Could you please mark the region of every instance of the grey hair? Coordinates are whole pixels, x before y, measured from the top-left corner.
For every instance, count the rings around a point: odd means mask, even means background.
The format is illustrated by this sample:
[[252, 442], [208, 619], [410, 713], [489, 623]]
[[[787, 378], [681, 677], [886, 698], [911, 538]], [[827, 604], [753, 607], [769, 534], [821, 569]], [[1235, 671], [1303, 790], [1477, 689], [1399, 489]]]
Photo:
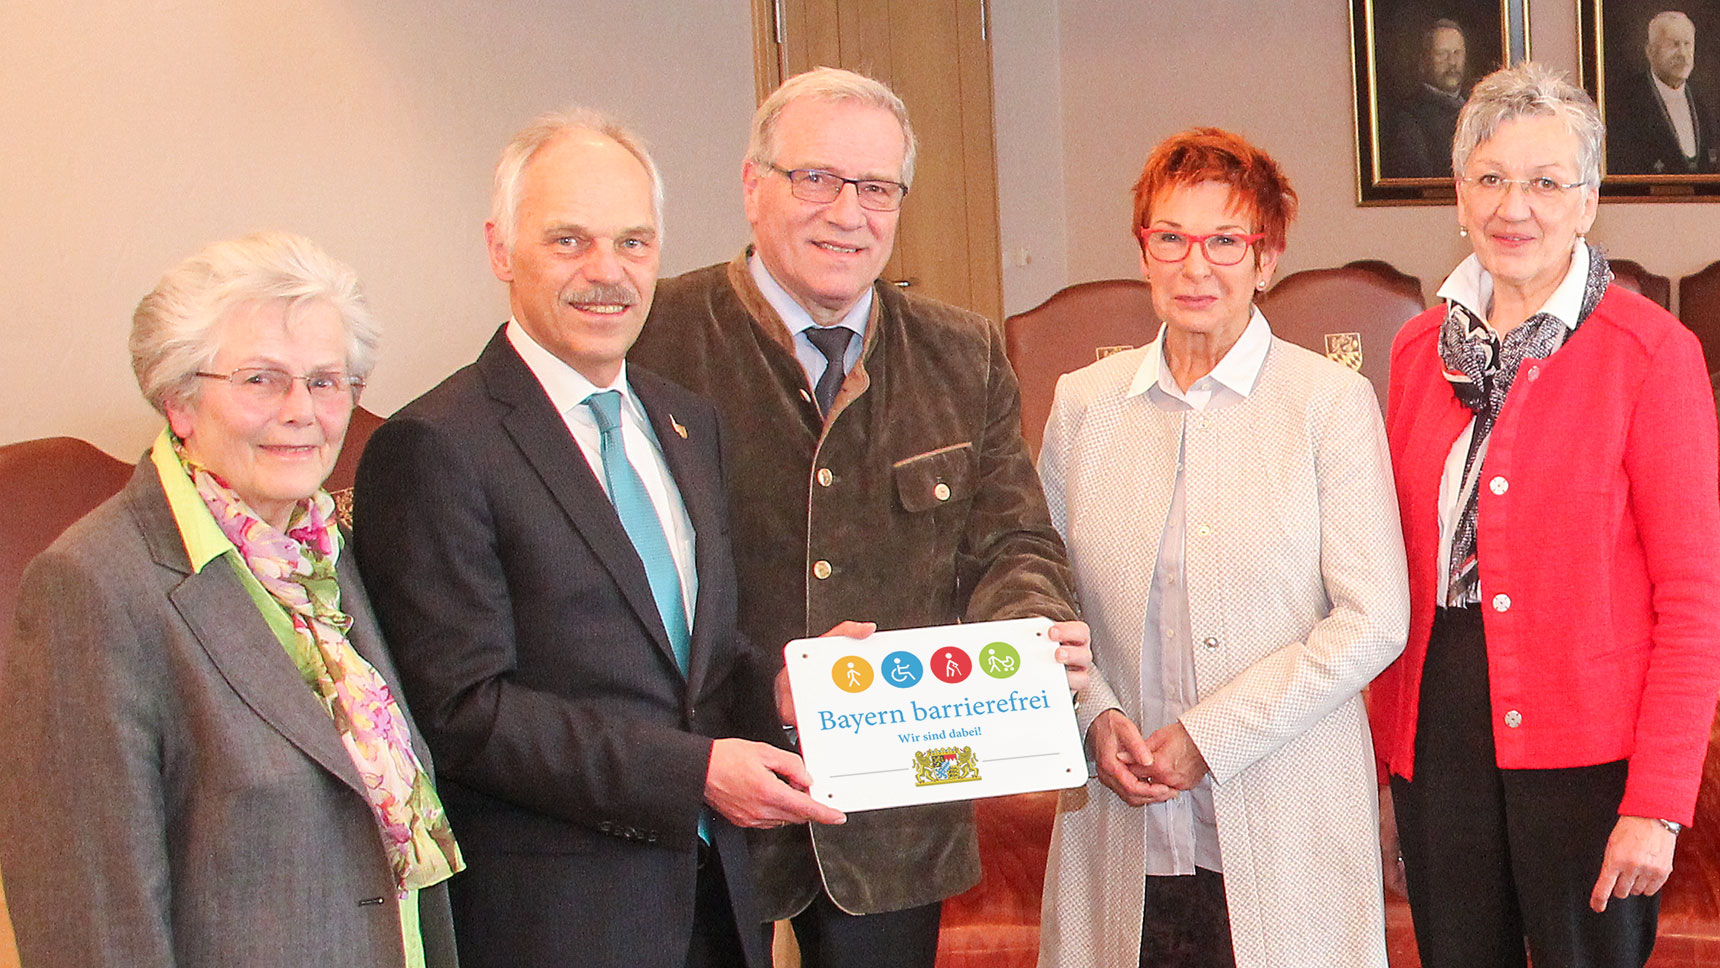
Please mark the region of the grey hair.
[[1667, 10], [1657, 14], [1648, 21], [1646, 34], [1647, 44], [1652, 45], [1657, 34], [1664, 31], [1669, 24], [1680, 21], [1690, 25], [1694, 30], [1694, 23], [1688, 15], [1680, 11], [1674, 10]]
[[756, 165], [776, 164], [776, 128], [783, 110], [794, 100], [804, 98], [830, 103], [853, 102], [890, 111], [901, 127], [906, 145], [900, 180], [907, 185], [912, 184], [917, 152], [917, 139], [913, 131], [905, 104], [886, 84], [869, 77], [839, 68], [819, 67], [785, 80], [759, 107], [753, 116], [746, 157]]
[[134, 372], [144, 396], [155, 409], [165, 415], [167, 403], [194, 400], [198, 383], [194, 374], [211, 366], [219, 348], [216, 332], [223, 319], [244, 304], [283, 301], [289, 312], [308, 301], [323, 300], [341, 316], [347, 337], [347, 373], [362, 380], [373, 370], [381, 331], [369, 309], [354, 270], [330, 256], [306, 237], [270, 230], [210, 244], [168, 271], [140, 302], [134, 314], [129, 344]]
[[539, 116], [518, 132], [502, 151], [494, 173], [490, 217], [500, 238], [506, 239], [510, 252], [516, 242], [517, 220], [525, 170], [537, 152], [562, 136], [577, 131], [590, 131], [610, 138], [631, 154], [647, 172], [652, 190], [653, 212], [659, 236], [663, 233], [664, 192], [658, 170], [640, 137], [616, 118], [597, 110], [576, 107]]
[[1593, 100], [1562, 71], [1528, 60], [1515, 66], [1494, 71], [1475, 85], [1459, 116], [1451, 154], [1454, 175], [1461, 176], [1473, 151], [1496, 134], [1504, 123], [1528, 116], [1549, 116], [1559, 118], [1578, 142], [1577, 163], [1581, 183], [1599, 186], [1604, 152], [1605, 126]]

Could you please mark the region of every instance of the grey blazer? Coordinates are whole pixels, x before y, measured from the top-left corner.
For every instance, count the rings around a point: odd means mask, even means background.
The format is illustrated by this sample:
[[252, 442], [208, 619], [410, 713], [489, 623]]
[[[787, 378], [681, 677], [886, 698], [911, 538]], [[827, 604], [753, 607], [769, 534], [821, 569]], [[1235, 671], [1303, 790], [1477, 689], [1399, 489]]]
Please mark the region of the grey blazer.
[[[193, 573], [153, 465], [146, 458], [124, 490], [77, 523], [29, 566], [22, 581], [16, 633], [0, 666], [0, 859], [23, 967], [102, 966], [203, 968], [404, 965], [401, 930], [390, 870], [360, 780], [330, 721], [225, 560]], [[399, 685], [350, 556], [339, 561], [343, 608], [355, 619], [350, 641], [399, 694]], [[440, 885], [419, 895], [427, 962], [433, 968], [456, 964], [446, 892]], [[412, 727], [419, 755], [427, 765], [430, 756]]]

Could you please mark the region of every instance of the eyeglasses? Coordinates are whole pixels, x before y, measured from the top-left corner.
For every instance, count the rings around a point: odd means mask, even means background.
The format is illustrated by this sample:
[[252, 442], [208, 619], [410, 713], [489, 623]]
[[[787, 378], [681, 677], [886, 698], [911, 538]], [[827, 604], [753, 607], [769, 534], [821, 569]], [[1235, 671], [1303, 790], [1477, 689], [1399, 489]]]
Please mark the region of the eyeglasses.
[[770, 162], [767, 166], [789, 179], [791, 194], [799, 200], [821, 204], [835, 202], [846, 185], [855, 185], [859, 206], [874, 211], [894, 211], [899, 209], [908, 191], [908, 186], [894, 181], [877, 179], [852, 179], [819, 169], [784, 169]]
[[355, 404], [365, 384], [363, 379], [352, 377], [338, 371], [322, 371], [302, 376], [296, 376], [279, 369], [250, 367], [236, 369], [226, 374], [198, 371], [194, 375], [201, 378], [225, 380], [245, 399], [261, 404], [275, 404], [288, 396], [295, 382], [303, 382], [313, 400], [320, 404], [339, 402]]
[[1185, 260], [1195, 244], [1199, 244], [1206, 261], [1215, 266], [1231, 266], [1241, 263], [1251, 245], [1265, 239], [1265, 234], [1216, 233], [1199, 235], [1169, 230], [1150, 230], [1142, 227], [1139, 231], [1145, 250], [1150, 257], [1160, 262], [1179, 262]]
[[1531, 203], [1554, 200], [1562, 197], [1566, 191], [1587, 185], [1584, 181], [1562, 183], [1549, 176], [1540, 176], [1524, 179], [1508, 179], [1497, 173], [1490, 172], [1475, 176], [1464, 176], [1460, 178], [1478, 202], [1494, 202], [1504, 199], [1512, 185], [1521, 186], [1525, 196]]

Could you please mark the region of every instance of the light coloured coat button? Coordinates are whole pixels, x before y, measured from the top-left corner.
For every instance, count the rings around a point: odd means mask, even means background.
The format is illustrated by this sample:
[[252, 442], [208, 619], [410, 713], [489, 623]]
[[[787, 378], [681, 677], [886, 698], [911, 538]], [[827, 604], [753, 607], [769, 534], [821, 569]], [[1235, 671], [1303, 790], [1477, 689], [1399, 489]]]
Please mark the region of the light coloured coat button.
[[1508, 595], [1502, 593], [1494, 596], [1492, 600], [1492, 605], [1495, 610], [1499, 612], [1506, 612], [1511, 606], [1511, 601]]
[[951, 494], [951, 490], [946, 483], [940, 482], [933, 488], [933, 493], [936, 499], [941, 502], [950, 500]]
[[828, 561], [822, 559], [815, 562], [812, 568], [813, 574], [817, 579], [822, 580], [828, 579], [832, 573], [832, 567]]
[[1209, 525], [1202, 524], [1196, 528], [1196, 534], [1199, 536], [1210, 536], [1213, 532], [1213, 528]]
[[1522, 721], [1521, 713], [1514, 709], [1506, 712], [1503, 720], [1508, 728], [1516, 728], [1520, 726]]
[[1540, 369], [1538, 365], [1532, 365], [1528, 371], [1527, 375], [1529, 380], [1533, 381], [1537, 380], [1540, 372]]
[[812, 397], [809, 391], [805, 389], [800, 389], [799, 394], [803, 401], [808, 403], [812, 402]]
[[1495, 476], [1490, 480], [1489, 485], [1491, 491], [1496, 495], [1501, 495], [1505, 494], [1509, 486], [1507, 479], [1502, 476]]
[[829, 468], [820, 468], [817, 473], [816, 477], [817, 481], [821, 486], [828, 487], [833, 483], [833, 475]]
[[1208, 651], [1216, 650], [1219, 646], [1219, 641], [1217, 637], [1209, 636], [1202, 639], [1202, 644]]

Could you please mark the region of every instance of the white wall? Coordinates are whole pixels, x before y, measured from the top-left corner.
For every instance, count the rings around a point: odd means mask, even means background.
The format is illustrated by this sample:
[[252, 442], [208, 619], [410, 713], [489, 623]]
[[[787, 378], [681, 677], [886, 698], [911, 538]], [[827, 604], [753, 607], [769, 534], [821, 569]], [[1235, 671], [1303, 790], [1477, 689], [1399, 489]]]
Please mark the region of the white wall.
[[[471, 358], [506, 310], [502, 289], [487, 273], [481, 241], [489, 168], [510, 131], [539, 111], [582, 100], [629, 118], [650, 141], [669, 185], [666, 273], [728, 257], [747, 237], [735, 182], [753, 97], [748, 0], [644, 0], [630, 4], [503, 0], [13, 0], [0, 8], [0, 443], [51, 434], [78, 435], [130, 460], [158, 425], [136, 393], [123, 347], [132, 307], [166, 267], [207, 241], [270, 225], [304, 232], [359, 268], [389, 334], [367, 406], [386, 414]], [[1006, 312], [1021, 312], [1068, 283], [1137, 273], [1127, 225], [1129, 185], [1153, 143], [1195, 123], [1236, 127], [1283, 161], [1305, 201], [1283, 271], [1376, 256], [1419, 276], [1430, 290], [1465, 252], [1450, 207], [1357, 208], [1346, 4], [1327, 0], [1152, 0], [991, 0]], [[1720, 206], [1606, 203], [1592, 237], [1674, 279], [1720, 258]], [[1536, 0], [1531, 16], [1537, 58], [1575, 66], [1575, 5]], [[1229, 75], [1235, 87], [1216, 93], [1197, 79]]]
[[[1138, 275], [1138, 253], [1128, 233], [1130, 187], [1148, 151], [1159, 140], [1189, 125], [1216, 125], [1241, 132], [1279, 159], [1302, 198], [1302, 215], [1293, 228], [1281, 272], [1339, 264], [1357, 258], [1382, 258], [1421, 278], [1429, 293], [1469, 249], [1455, 232], [1455, 212], [1451, 206], [1362, 208], [1356, 205], [1348, 4], [1331, 0], [1282, 0], [1270, 4], [1240, 0], [1154, 0], [1150, 3], [1120, 3], [1113, 0], [1042, 0], [1059, 8], [1068, 282]], [[1679, 278], [1720, 258], [1720, 205], [1605, 202], [1591, 236], [1617, 257], [1634, 259], [1658, 274]], [[1575, 4], [1542, 0], [1531, 7], [1532, 53], [1537, 59], [1576, 71]], [[1023, 186], [1005, 184], [1005, 198]]]
[[0, 6], [0, 374], [0, 442], [59, 434], [82, 437], [133, 460], [159, 425], [136, 391], [124, 346], [131, 310], [164, 269], [208, 241], [270, 226], [302, 232], [357, 268], [386, 327], [383, 358], [364, 403], [388, 413], [474, 356], [506, 311], [505, 293], [487, 270], [482, 240], [490, 168], [510, 133], [538, 112], [580, 102], [613, 111], [636, 126], [650, 144], [668, 185], [666, 273], [729, 257], [747, 237], [739, 200], [738, 169], [753, 101], [749, 0], [638, 0], [631, 2], [486, 0], [10, 0]]

